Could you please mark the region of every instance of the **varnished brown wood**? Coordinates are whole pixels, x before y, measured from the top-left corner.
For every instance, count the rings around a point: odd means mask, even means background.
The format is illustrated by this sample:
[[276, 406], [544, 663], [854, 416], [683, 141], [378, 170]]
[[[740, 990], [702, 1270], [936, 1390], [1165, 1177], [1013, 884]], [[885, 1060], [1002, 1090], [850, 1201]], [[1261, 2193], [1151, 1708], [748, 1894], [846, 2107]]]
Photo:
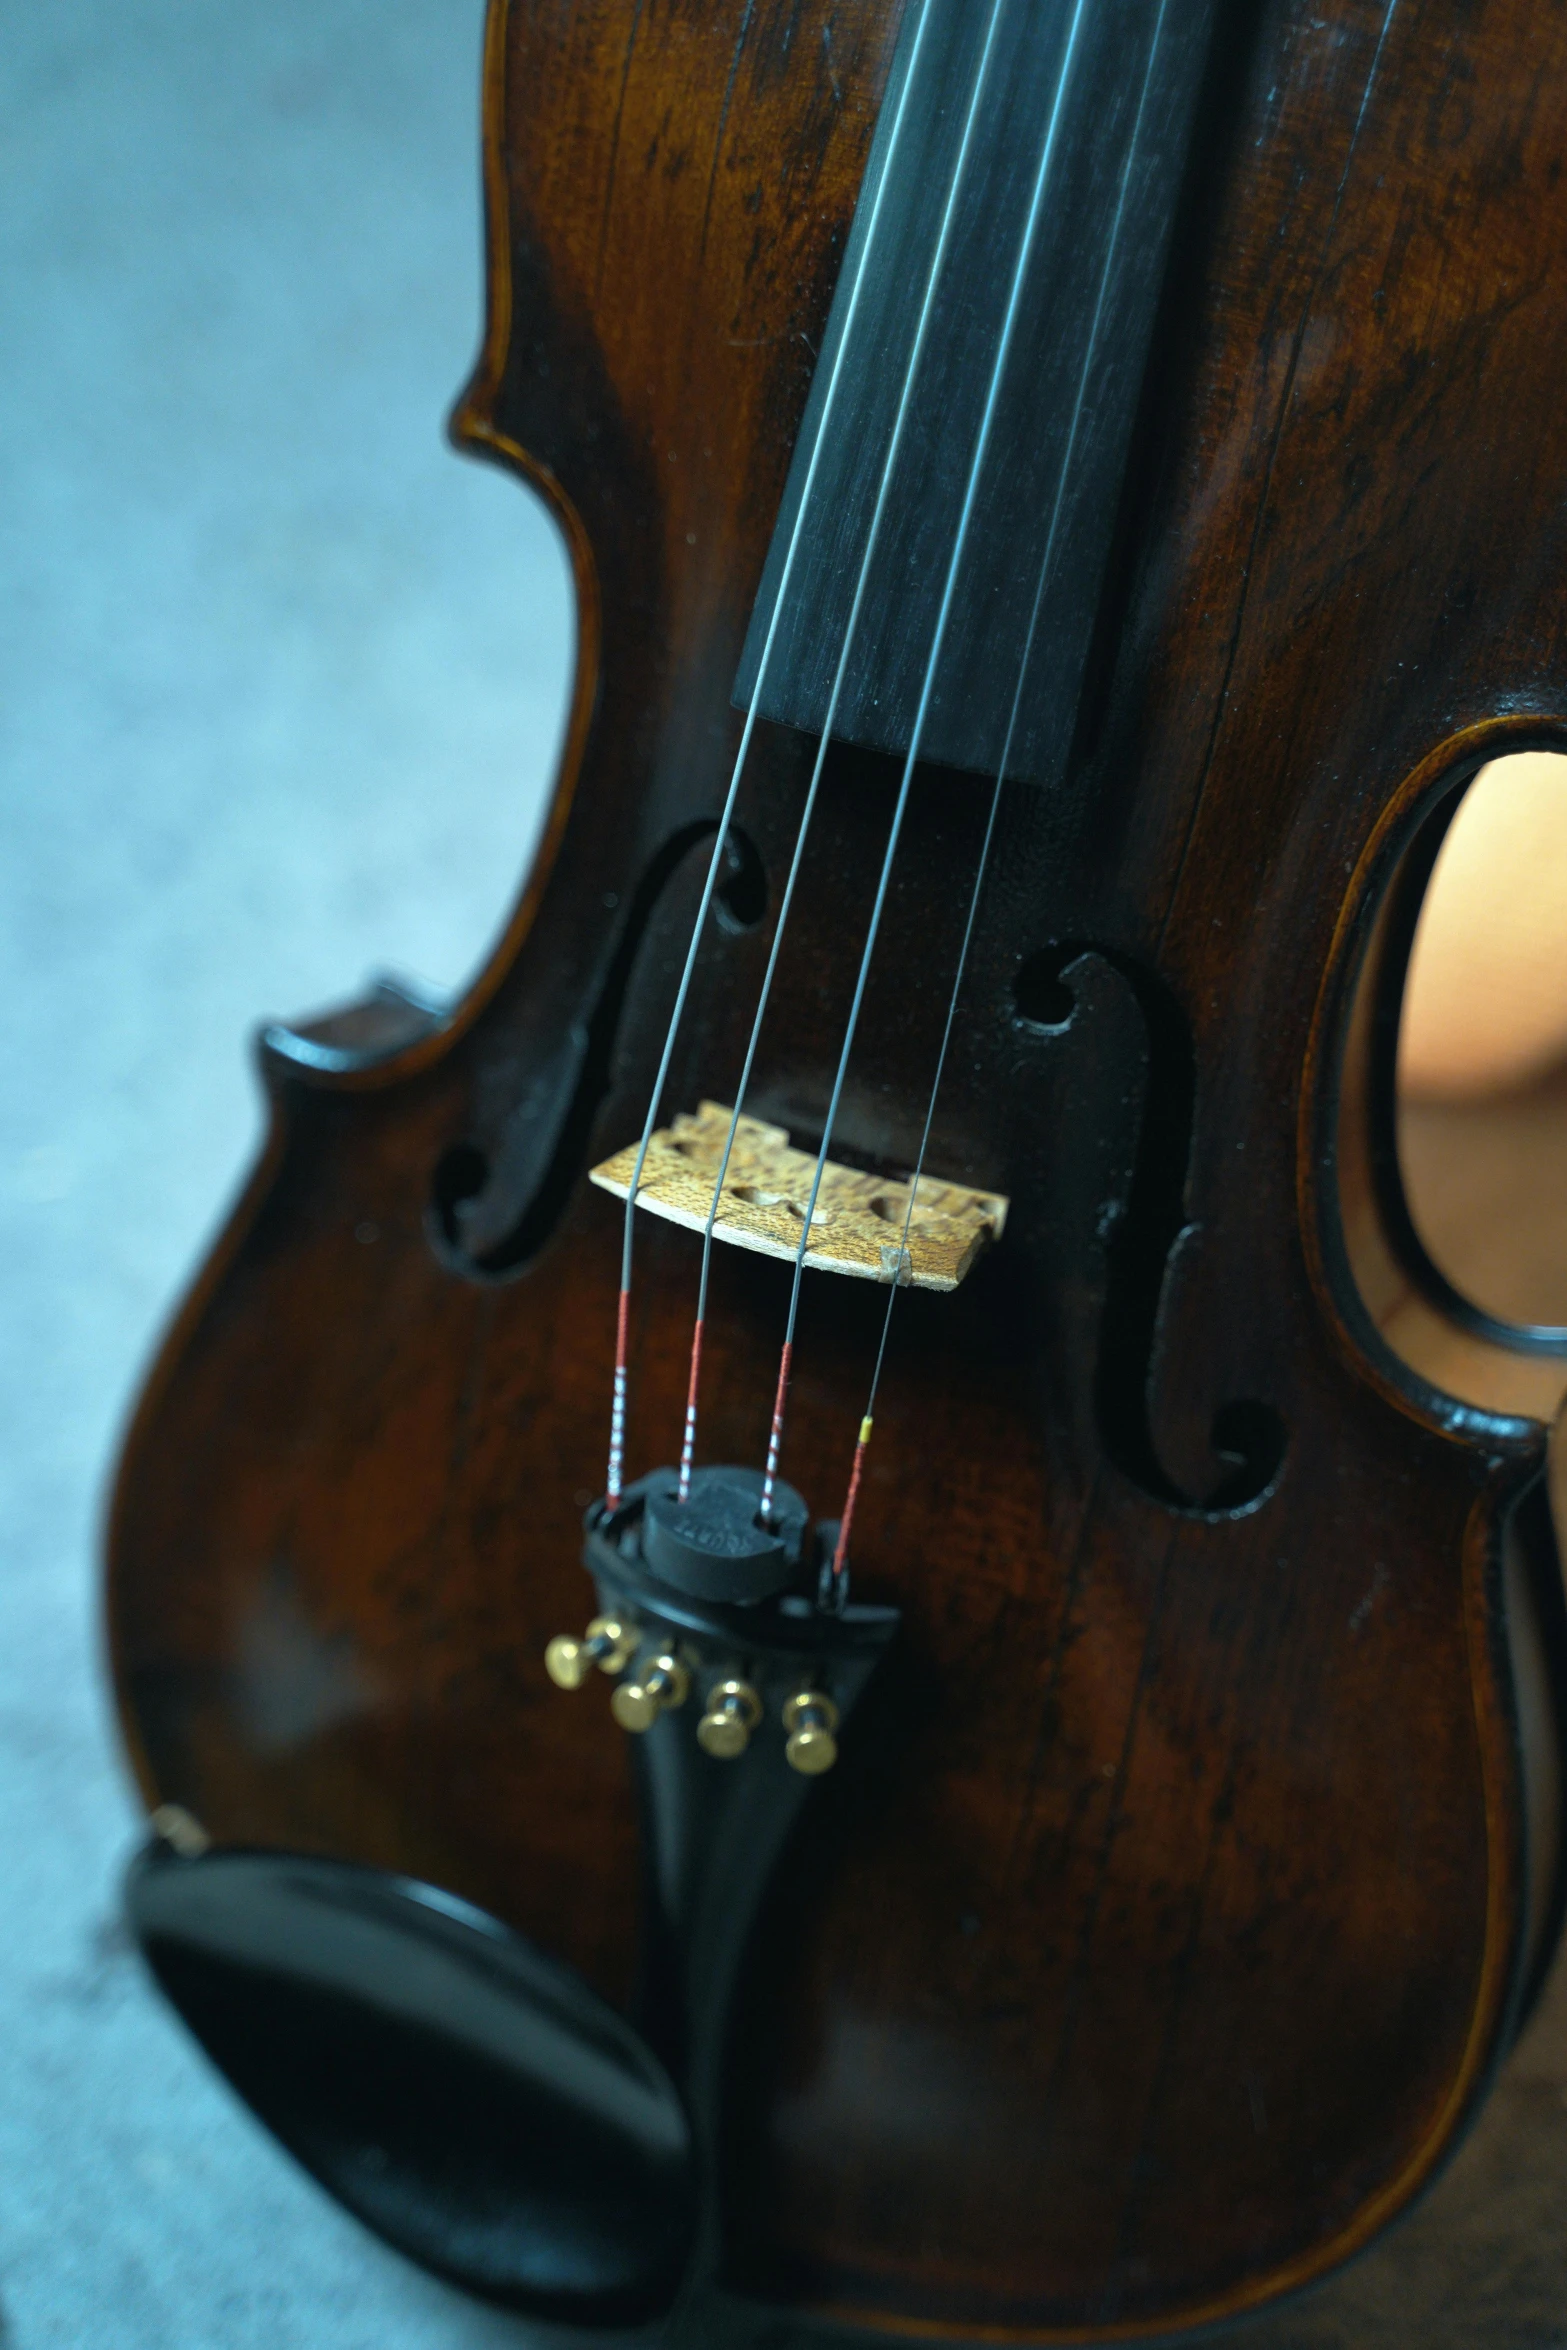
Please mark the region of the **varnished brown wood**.
[[[1143, 2333], [1236, 2312], [1325, 2271], [1410, 2201], [1456, 2138], [1510, 2032], [1522, 1968], [1524, 1829], [1499, 1583], [1502, 1517], [1544, 1459], [1538, 1419], [1459, 1405], [1385, 1341], [1350, 1224], [1376, 1202], [1356, 1181], [1354, 1005], [1379, 902], [1429, 800], [1488, 754], [1566, 737], [1567, 29], [1531, 0], [1337, 0], [1327, 13], [1274, 0], [1234, 16], [1185, 219], [1117, 603], [1070, 806], [1009, 786], [933, 1166], [1012, 1199], [1006, 1235], [953, 1297], [904, 1299], [856, 1534], [858, 1587], [905, 1609], [903, 1658], [866, 1701], [758, 1935], [733, 2053], [723, 2216], [725, 2283], [749, 2299], [905, 2331], [1022, 2340]], [[637, 1939], [635, 1835], [622, 1746], [601, 1710], [550, 1688], [544, 1642], [585, 1615], [579, 1515], [602, 1481], [620, 1217], [584, 1173], [638, 1131], [739, 723], [728, 697], [896, 31], [897, 7], [808, 0], [495, 6], [486, 61], [492, 327], [457, 433], [542, 486], [569, 536], [579, 594], [580, 658], [569, 745], [542, 856], [496, 957], [450, 1020], [382, 1007], [270, 1041], [267, 1154], [163, 1352], [130, 1438], [114, 1509], [112, 1623], [126, 1729], [148, 1798], [186, 1805], [219, 1841], [303, 1847], [413, 1872], [479, 1901], [625, 1998]], [[979, 790], [922, 776], [838, 1143], [889, 1170], [913, 1158], [984, 813]], [[817, 1132], [892, 788], [884, 761], [835, 754], [750, 1107], [802, 1136]], [[870, 1284], [817, 1283], [805, 1300], [785, 1471], [823, 1516], [839, 1508], [881, 1307]], [[725, 1254], [708, 1313], [703, 1456], [754, 1462], [764, 1440], [787, 1269]], [[667, 1227], [641, 1234], [629, 1443], [634, 1469], [677, 1449], [697, 1243]], [[772, 920], [711, 934], [668, 1098], [730, 1098]], [[777, 898], [812, 746], [763, 728], [739, 814]], [[1067, 991], [1061, 1018], [1017, 1018], [1014, 983], [1043, 954]], [[596, 1019], [607, 1088], [573, 1126], [576, 1036]], [[1227, 1453], [1264, 1454], [1278, 1424], [1282, 1465], [1231, 1507]]]

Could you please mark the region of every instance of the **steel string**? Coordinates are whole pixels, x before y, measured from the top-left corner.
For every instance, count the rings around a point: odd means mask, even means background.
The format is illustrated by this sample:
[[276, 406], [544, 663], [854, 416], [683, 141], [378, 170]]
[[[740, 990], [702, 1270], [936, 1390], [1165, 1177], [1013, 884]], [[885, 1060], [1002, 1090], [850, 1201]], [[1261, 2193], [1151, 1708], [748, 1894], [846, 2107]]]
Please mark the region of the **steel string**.
[[[1074, 407], [1063, 450], [1047, 536], [971, 895], [941, 1042], [900, 1237], [898, 1264], [904, 1263], [912, 1220], [966, 971], [1005, 779], [1010, 761], [1066, 493], [1067, 484], [1108, 299], [1125, 211], [1169, 0], [1160, 0], [1121, 180]], [[878, 1348], [857, 1440], [831, 1570], [831, 1588], [839, 1605], [845, 1592], [849, 1541], [899, 1287], [896, 1279], [889, 1291]]]
[[931, 0], [921, 0], [921, 8], [861, 251], [790, 538], [744, 724], [638, 1148], [625, 1209], [606, 1495], [608, 1509], [618, 1509], [622, 1490], [628, 1373], [629, 1313], [633, 1261], [636, 1199], [685, 1007], [699, 947], [729, 839], [735, 807], [809, 505], [809, 497], [826, 438], [881, 215], [931, 13]]
[[967, 481], [895, 807], [794, 1262], [793, 1280], [758, 1515], [764, 1520], [769, 1516], [781, 1449], [792, 1353], [806, 1250], [890, 880], [985, 461], [1038, 228], [1087, 0], [1076, 0], [1024, 226], [1016, 254], [1005, 311]]
[[888, 450], [885, 458], [819, 742], [705, 1225], [677, 1493], [679, 1501], [688, 1499], [694, 1457], [701, 1355], [715, 1224], [785, 934], [837, 712], [857, 636], [865, 597], [929, 328], [994, 47], [995, 36], [1005, 0], [992, 0], [991, 12], [903, 383]]

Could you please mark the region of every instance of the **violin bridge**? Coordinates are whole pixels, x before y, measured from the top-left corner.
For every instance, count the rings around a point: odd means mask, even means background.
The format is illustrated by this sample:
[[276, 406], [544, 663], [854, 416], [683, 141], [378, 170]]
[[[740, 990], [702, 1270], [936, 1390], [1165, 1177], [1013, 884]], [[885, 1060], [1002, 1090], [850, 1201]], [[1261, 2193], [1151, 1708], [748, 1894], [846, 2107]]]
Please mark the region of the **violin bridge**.
[[[1009, 1204], [1005, 1197], [921, 1175], [911, 1216], [910, 1181], [882, 1178], [828, 1160], [824, 1167], [805, 1256], [808, 1267], [870, 1280], [942, 1291], [954, 1290], [985, 1246], [1002, 1234]], [[790, 1147], [788, 1131], [746, 1116], [740, 1117], [714, 1224], [715, 1240], [791, 1261], [796, 1257], [816, 1166], [814, 1155]], [[651, 1137], [637, 1193], [637, 1206], [698, 1233], [705, 1229], [732, 1113], [729, 1107], [709, 1101]], [[638, 1149], [632, 1144], [590, 1172], [592, 1182], [623, 1200], [629, 1195]]]

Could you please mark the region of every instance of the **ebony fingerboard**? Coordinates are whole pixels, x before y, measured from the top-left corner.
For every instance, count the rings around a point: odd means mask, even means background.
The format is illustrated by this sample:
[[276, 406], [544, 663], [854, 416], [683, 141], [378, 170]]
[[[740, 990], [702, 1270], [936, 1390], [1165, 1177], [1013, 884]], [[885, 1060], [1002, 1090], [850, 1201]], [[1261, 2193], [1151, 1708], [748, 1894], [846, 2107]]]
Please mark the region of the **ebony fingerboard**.
[[[984, 0], [928, 0], [919, 54], [920, 0], [911, 0], [736, 684], [735, 701], [794, 727], [823, 732], [904, 388], [912, 387], [831, 731], [900, 754], [908, 750], [1046, 139], [1051, 141], [1044, 196], [920, 745], [922, 757], [978, 771], [1057, 781], [1069, 751], [1127, 473], [1177, 208], [1199, 120], [1215, 0], [1002, 0], [988, 73], [978, 82], [990, 9]], [[780, 620], [758, 694], [758, 668], [820, 437]], [[954, 186], [949, 231], [922, 349], [910, 376], [919, 320]], [[963, 173], [958, 158], [975, 88], [981, 87]], [[885, 180], [873, 238], [866, 228]], [[902, 129], [891, 134], [906, 83]]]

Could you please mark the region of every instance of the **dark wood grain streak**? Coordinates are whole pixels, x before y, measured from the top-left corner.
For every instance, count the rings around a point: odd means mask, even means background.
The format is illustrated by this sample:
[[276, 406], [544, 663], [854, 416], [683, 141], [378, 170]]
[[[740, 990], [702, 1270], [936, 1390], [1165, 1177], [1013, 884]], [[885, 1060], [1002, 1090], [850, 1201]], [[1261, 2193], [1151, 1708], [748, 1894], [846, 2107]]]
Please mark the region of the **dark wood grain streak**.
[[[733, 2048], [723, 2238], [729, 2289], [791, 2311], [968, 2339], [1119, 2338], [1238, 2312], [1341, 2261], [1418, 2192], [1461, 2131], [1512, 2028], [1525, 1854], [1500, 1588], [1500, 1524], [1544, 1459], [1538, 1421], [1454, 1399], [1391, 1350], [1352, 1268], [1351, 1007], [1377, 900], [1429, 796], [1464, 765], [1566, 719], [1567, 23], [1523, 0], [1339, 0], [1328, 14], [1267, 0], [1236, 16], [1185, 212], [1096, 707], [1070, 791], [1008, 790], [931, 1163], [1012, 1196], [1008, 1239], [952, 1299], [902, 1301], [856, 1539], [859, 1584], [902, 1605], [908, 1636], [807, 1815], [757, 1939]], [[579, 665], [562, 776], [536, 867], [494, 959], [451, 1017], [377, 1051], [329, 1022], [263, 1055], [274, 1118], [262, 1165], [166, 1345], [130, 1436], [114, 1509], [111, 1617], [125, 1729], [148, 1797], [186, 1803], [220, 1839], [327, 1851], [430, 1878], [493, 1909], [623, 2000], [634, 1972], [638, 1881], [625, 1757], [595, 1692], [567, 1700], [543, 1676], [544, 1641], [584, 1617], [579, 1506], [602, 1482], [620, 1223], [579, 1177], [537, 1253], [493, 1281], [431, 1244], [434, 1172], [458, 1145], [483, 1155], [497, 1230], [544, 1177], [576, 1078], [573, 1036], [604, 988], [641, 875], [721, 800], [740, 722], [728, 698], [896, 32], [897, 8], [816, 0], [540, 0], [492, 10], [486, 61], [491, 327], [456, 433], [540, 487], [567, 534], [579, 596]], [[913, 1157], [982, 821], [980, 794], [920, 776], [838, 1136], [846, 1153], [892, 1168]], [[832, 759], [752, 1103], [806, 1137], [818, 1130], [895, 776], [872, 754]], [[807, 1283], [785, 1471], [823, 1515], [839, 1507], [881, 1308], [855, 1284]], [[722, 1255], [709, 1314], [702, 1453], [752, 1462], [765, 1434], [787, 1272]], [[651, 905], [584, 1161], [638, 1130], [701, 878], [693, 848]], [[629, 1456], [639, 1470], [676, 1450], [696, 1260], [691, 1236], [663, 1227], [640, 1236]], [[703, 949], [669, 1099], [729, 1098], [773, 918]], [[739, 812], [778, 894], [813, 746], [763, 727]], [[1147, 1360], [1106, 1364], [1108, 1316], [1159, 1199], [1176, 1234]], [[1228, 1406], [1283, 1425], [1283, 1465], [1244, 1511], [1212, 1506]], [[1019, 967], [1055, 950], [1074, 1008], [1052, 1027], [1013, 1017]], [[1195, 1077], [1189, 1145], [1144, 1127], [1144, 1103], [1176, 1100], [1172, 1034]]]

